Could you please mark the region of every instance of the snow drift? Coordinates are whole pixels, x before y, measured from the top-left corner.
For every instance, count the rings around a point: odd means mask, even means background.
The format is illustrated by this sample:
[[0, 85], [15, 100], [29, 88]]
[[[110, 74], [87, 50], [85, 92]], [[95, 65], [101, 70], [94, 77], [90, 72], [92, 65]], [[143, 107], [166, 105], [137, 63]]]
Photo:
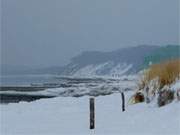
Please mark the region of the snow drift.
[[[160, 108], [155, 107], [157, 106], [151, 106], [143, 103], [131, 106], [126, 105], [126, 111], [124, 112], [121, 111], [121, 98], [120, 94], [111, 94], [113, 95], [98, 97], [95, 99], [96, 121], [96, 126], [95, 130], [89, 130], [89, 97], [74, 98], [70, 97], [60, 97], [49, 99], [43, 99], [30, 103], [22, 102], [18, 104], [0, 105], [1, 119], [1, 135], [18, 135], [22, 134], [41, 135], [87, 135], [91, 134], [98, 135], [118, 135], [122, 134], [129, 135], [180, 135], [180, 108], [179, 103], [175, 102], [172, 103], [167, 106]], [[133, 92], [131, 92], [125, 93], [127, 100]]]

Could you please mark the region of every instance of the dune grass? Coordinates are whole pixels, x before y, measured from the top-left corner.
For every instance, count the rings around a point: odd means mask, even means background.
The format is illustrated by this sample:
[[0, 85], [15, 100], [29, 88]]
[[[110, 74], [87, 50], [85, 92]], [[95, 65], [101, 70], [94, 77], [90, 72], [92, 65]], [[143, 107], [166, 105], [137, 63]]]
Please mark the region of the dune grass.
[[169, 85], [173, 83], [176, 79], [180, 79], [180, 59], [173, 59], [175, 60], [171, 60], [163, 62], [158, 64], [154, 64], [150, 66], [148, 70], [145, 71], [142, 78], [141, 79], [139, 86], [140, 89], [143, 89], [146, 85], [147, 84], [152, 80], [156, 78], [158, 78], [159, 83], [160, 87], [161, 88], [165, 86], [165, 85]]

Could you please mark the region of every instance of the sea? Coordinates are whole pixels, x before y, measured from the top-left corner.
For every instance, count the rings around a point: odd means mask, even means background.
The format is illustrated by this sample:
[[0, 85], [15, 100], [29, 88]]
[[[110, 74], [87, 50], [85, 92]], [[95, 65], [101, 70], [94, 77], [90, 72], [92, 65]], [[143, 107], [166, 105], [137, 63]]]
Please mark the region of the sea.
[[27, 101], [29, 102], [43, 98], [65, 97], [76, 97], [76, 98], [84, 96], [91, 96], [95, 97], [100, 96], [109, 95], [113, 93], [121, 92], [126, 91], [133, 90], [135, 85], [134, 80], [127, 78], [118, 78], [96, 77], [67, 77], [55, 75], [8, 75], [4, 76], [0, 76], [0, 103], [17, 103], [21, 101]]
[[0, 78], [0, 86], [30, 86], [32, 84], [36, 84], [51, 83], [59, 81], [57, 80], [57, 76], [55, 75], [1, 75]]

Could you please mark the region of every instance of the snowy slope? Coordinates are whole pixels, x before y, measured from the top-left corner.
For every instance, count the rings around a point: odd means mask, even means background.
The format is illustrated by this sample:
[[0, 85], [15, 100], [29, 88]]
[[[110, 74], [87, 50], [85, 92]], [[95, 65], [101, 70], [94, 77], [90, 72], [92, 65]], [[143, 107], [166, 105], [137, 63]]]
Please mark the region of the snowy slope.
[[132, 64], [121, 63], [117, 64], [113, 64], [113, 62], [107, 62], [103, 63], [94, 65], [88, 65], [79, 69], [79, 70], [76, 71], [71, 75], [79, 77], [83, 76], [87, 77], [85, 76], [104, 76], [102, 75], [111, 76], [119, 76], [127, 73], [133, 66]]
[[[126, 106], [126, 111], [124, 112], [121, 111], [121, 98], [120, 94], [111, 94], [113, 95], [98, 97], [96, 99], [96, 126], [95, 130], [89, 131], [89, 96], [79, 98], [65, 97], [60, 97], [49, 99], [44, 99], [29, 103], [23, 102], [18, 104], [0, 105], [1, 119], [1, 123], [0, 127], [1, 135], [24, 135], [28, 134], [33, 135], [91, 135], [89, 134], [98, 135], [180, 135], [180, 107], [178, 102], [174, 102], [166, 106], [161, 108], [157, 108], [156, 106], [149, 106], [143, 103], [131, 106]], [[132, 95], [132, 92], [126, 92], [126, 99]]]
[[140, 46], [134, 47], [124, 48], [114, 51], [109, 52], [89, 51], [83, 52], [80, 54], [71, 59], [71, 62], [67, 65], [65, 66], [63, 72], [60, 74], [65, 75], [73, 76], [71, 75], [78, 76], [88, 76], [93, 75], [104, 76], [102, 75], [114, 76], [114, 75], [118, 76], [137, 73], [138, 71], [142, 69], [144, 61], [145, 56], [149, 55], [150, 54], [155, 50], [159, 48], [158, 46], [150, 46], [142, 45]]

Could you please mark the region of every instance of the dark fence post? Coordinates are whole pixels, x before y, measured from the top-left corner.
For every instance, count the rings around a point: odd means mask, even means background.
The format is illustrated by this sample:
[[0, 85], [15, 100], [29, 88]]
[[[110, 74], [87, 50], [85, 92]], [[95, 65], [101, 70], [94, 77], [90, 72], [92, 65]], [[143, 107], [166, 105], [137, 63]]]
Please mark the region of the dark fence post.
[[90, 104], [90, 129], [94, 129], [95, 127], [95, 99], [94, 98], [90, 98], [89, 102]]
[[125, 97], [123, 92], [121, 92], [122, 102], [122, 110], [124, 113], [125, 109]]

